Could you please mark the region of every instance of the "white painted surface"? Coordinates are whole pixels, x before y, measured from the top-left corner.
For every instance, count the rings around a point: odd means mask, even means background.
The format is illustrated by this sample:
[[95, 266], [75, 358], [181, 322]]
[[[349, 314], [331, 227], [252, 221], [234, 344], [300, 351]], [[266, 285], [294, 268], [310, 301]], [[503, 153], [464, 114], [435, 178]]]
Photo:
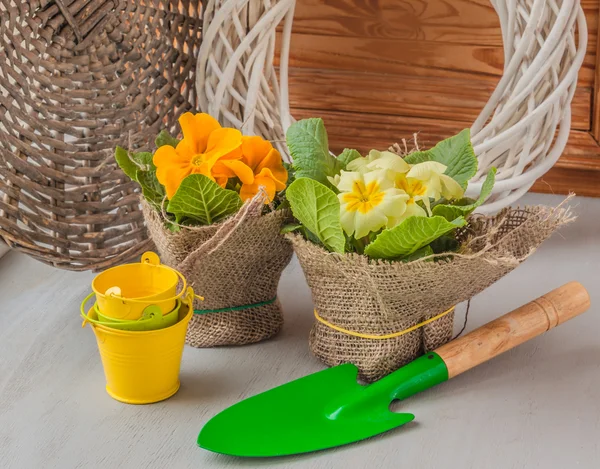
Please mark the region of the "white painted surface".
[[[384, 468], [563, 469], [600, 467], [600, 200], [578, 198], [580, 219], [547, 242], [530, 260], [472, 301], [469, 325], [470, 330], [570, 280], [580, 280], [592, 295], [592, 309], [582, 316], [451, 381], [406, 401], [400, 408], [416, 413], [416, 422], [382, 436], [344, 448], [290, 458], [247, 460], [207, 453], [194, 444], [200, 427], [214, 414], [238, 400], [323, 368], [308, 352], [307, 337], [312, 320], [311, 297], [295, 260], [282, 277], [280, 293], [287, 320], [282, 333], [272, 341], [245, 347], [198, 350], [186, 347], [182, 367], [182, 389], [166, 402], [145, 406], [130, 406], [113, 401], [104, 391], [104, 378], [92, 331], [81, 329], [77, 305], [88, 291], [92, 273], [74, 273], [53, 269], [12, 251], [0, 263], [0, 468], [197, 468], [271, 467], [294, 468]], [[556, 204], [562, 197], [527, 195], [524, 202]], [[456, 322], [462, 322], [462, 308]]]
[[1, 242], [0, 243], [0, 257], [4, 256], [9, 250], [8, 246], [5, 243]]

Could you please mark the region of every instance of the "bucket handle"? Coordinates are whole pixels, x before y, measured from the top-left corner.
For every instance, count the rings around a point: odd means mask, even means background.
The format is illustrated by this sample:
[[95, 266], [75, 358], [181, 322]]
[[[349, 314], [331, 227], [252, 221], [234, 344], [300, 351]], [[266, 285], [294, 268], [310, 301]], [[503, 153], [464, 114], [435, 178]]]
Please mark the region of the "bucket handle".
[[88, 316], [85, 311], [85, 307], [88, 302], [95, 293], [92, 291], [82, 302], [80, 306], [80, 313], [83, 319], [82, 326], [80, 327], [84, 328], [88, 322], [92, 323], [95, 321], [88, 317]]
[[199, 299], [200, 301], [204, 301], [204, 297], [199, 295], [194, 294], [193, 287], [189, 286], [186, 293], [185, 297], [182, 297], [182, 302], [187, 304], [190, 310], [193, 310], [193, 303], [195, 298]]

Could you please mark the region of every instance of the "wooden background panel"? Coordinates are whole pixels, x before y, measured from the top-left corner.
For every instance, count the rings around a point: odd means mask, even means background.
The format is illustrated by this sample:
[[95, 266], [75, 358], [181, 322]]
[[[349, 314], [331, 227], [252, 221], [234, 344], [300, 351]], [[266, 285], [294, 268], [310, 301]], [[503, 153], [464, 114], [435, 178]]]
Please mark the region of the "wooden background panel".
[[530, 191], [554, 194], [565, 194], [574, 193], [580, 196], [599, 197], [600, 171], [592, 171], [580, 169], [572, 169], [562, 168], [555, 166], [547, 173], [535, 182]]
[[[412, 76], [431, 76], [467, 79], [474, 75], [500, 78], [502, 74], [504, 57], [503, 48], [499, 46], [483, 46], [467, 44], [442, 43], [430, 41], [378, 39], [359, 37], [347, 37], [299, 34], [293, 34], [290, 56], [290, 66], [313, 69], [324, 69]], [[586, 55], [579, 77], [579, 86], [590, 87], [594, 84], [595, 50], [591, 50]]]
[[[503, 46], [502, 38], [497, 15], [489, 0], [329, 0], [298, 0], [295, 13], [294, 26], [294, 33], [373, 38], [404, 39], [496, 46]], [[597, 10], [597, 0], [583, 0], [581, 3], [588, 18], [589, 44], [590, 48], [595, 48], [598, 20], [595, 14]]]
[[[290, 87], [290, 104], [293, 109], [313, 109], [316, 115], [324, 110], [369, 113], [454, 120], [474, 121], [488, 100], [497, 83], [497, 78], [491, 79], [472, 77], [466, 82], [464, 78], [396, 76], [368, 73], [292, 68], [289, 73]], [[572, 128], [582, 130], [590, 129], [592, 87], [578, 87], [572, 105]]]

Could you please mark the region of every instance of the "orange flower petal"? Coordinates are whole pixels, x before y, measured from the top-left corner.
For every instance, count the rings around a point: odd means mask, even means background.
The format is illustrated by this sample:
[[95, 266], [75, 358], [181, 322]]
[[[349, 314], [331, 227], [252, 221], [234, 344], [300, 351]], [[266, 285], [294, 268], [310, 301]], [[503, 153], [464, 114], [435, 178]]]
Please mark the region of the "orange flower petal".
[[240, 190], [240, 196], [243, 201], [245, 201], [252, 198], [258, 193], [260, 186], [264, 187], [267, 193], [268, 197], [268, 201], [265, 201], [265, 203], [271, 202], [275, 198], [276, 189], [275, 184], [273, 180], [269, 178], [256, 177], [254, 184], [243, 184]]
[[168, 198], [171, 199], [175, 194], [184, 178], [188, 176], [192, 171], [190, 166], [186, 167], [171, 165], [173, 166], [166, 166], [157, 167], [156, 175], [158, 180], [165, 188]]
[[282, 180], [277, 179], [269, 168], [263, 168], [261, 171], [255, 178], [268, 179], [272, 180], [275, 186], [278, 191], [284, 190], [286, 186], [285, 182], [286, 180], [287, 182], [287, 171], [285, 181], [281, 181]]
[[255, 171], [258, 175], [263, 169], [268, 168], [271, 172], [274, 178], [278, 181], [284, 184], [288, 181], [288, 175], [287, 171], [283, 165], [283, 162], [280, 154], [274, 147], [261, 162]]
[[191, 156], [189, 157], [183, 152], [179, 152], [174, 148], [168, 145], [164, 145], [156, 150], [153, 156], [153, 161], [154, 165], [158, 167], [162, 166], [177, 165], [183, 165], [190, 164], [191, 160]]
[[238, 160], [241, 156], [242, 133], [239, 130], [230, 128], [221, 128], [212, 132], [209, 137], [205, 153], [209, 153], [218, 152], [223, 157], [229, 156], [232, 152]]
[[228, 160], [222, 159], [217, 162], [213, 168], [213, 173], [222, 175], [228, 177], [238, 177], [243, 184], [252, 184], [254, 181], [254, 173], [246, 164], [238, 160]]
[[[193, 149], [190, 144], [190, 140], [182, 139], [178, 144], [176, 148], [177, 155], [181, 158], [186, 158], [191, 161], [197, 153]], [[162, 146], [158, 149], [163, 148]]]
[[242, 152], [244, 160], [249, 167], [258, 172], [257, 168], [261, 162], [269, 153], [273, 148], [272, 144], [268, 141], [259, 136], [244, 136], [242, 139]]
[[224, 177], [216, 177], [215, 181], [218, 184], [223, 188], [225, 188], [227, 184], [228, 180], [228, 178]]
[[187, 112], [179, 117], [179, 123], [181, 127], [184, 139], [186, 140], [192, 152], [196, 154], [205, 152], [206, 150], [210, 134], [214, 131], [221, 128], [221, 126], [216, 119], [209, 115], [204, 113], [194, 114]]

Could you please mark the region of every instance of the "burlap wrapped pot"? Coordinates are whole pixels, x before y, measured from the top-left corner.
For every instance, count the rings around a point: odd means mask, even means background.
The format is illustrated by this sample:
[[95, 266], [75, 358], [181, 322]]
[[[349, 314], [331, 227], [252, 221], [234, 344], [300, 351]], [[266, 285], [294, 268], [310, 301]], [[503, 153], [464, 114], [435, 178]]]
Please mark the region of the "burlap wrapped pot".
[[180, 271], [190, 283], [198, 295], [204, 296], [205, 301], [195, 300], [195, 312], [188, 327], [186, 343], [195, 347], [209, 347], [221, 345], [241, 345], [262, 341], [278, 333], [283, 324], [282, 310], [277, 297], [277, 289], [281, 273], [292, 257], [291, 246], [280, 233], [282, 224], [289, 214], [286, 210], [276, 210], [263, 215], [263, 199], [257, 196], [251, 201], [245, 204], [236, 215], [214, 225], [195, 227], [181, 227], [181, 231], [173, 232], [166, 228], [161, 214], [144, 202], [143, 209], [149, 233], [159, 252], [162, 262]]
[[[370, 260], [365, 256], [354, 254], [341, 255], [328, 252], [297, 234], [288, 234], [310, 287], [315, 308], [320, 317], [332, 325], [355, 333], [379, 336], [400, 332], [442, 313], [482, 291], [519, 265], [557, 228], [572, 219], [568, 209], [541, 207], [527, 207], [523, 209], [506, 209], [492, 217], [474, 215], [468, 226], [459, 233], [464, 247], [451, 257], [438, 256], [406, 263]], [[426, 351], [434, 349], [450, 340], [453, 332], [453, 312], [424, 326], [400, 336], [384, 339], [363, 338], [339, 331], [317, 320], [312, 328], [309, 341], [312, 352], [331, 367], [349, 361], [359, 368], [359, 377], [368, 382], [375, 381], [413, 360]]]

